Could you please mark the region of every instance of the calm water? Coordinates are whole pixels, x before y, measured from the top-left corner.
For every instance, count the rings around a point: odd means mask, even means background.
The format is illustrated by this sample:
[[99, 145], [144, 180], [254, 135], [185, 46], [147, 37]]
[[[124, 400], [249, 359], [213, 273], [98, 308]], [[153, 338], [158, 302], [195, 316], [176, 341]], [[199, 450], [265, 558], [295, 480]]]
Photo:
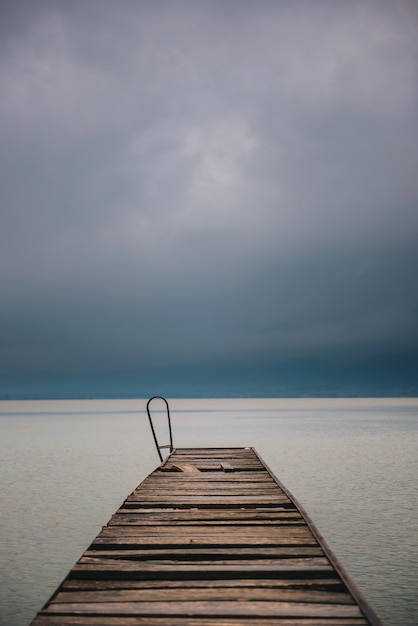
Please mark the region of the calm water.
[[[416, 626], [418, 622], [418, 546], [416, 482], [418, 474], [418, 399], [227, 399], [193, 400], [171, 400], [174, 441], [177, 446], [254, 446], [276, 474], [303, 504], [335, 552], [386, 626]], [[0, 625], [27, 625], [103, 525], [128, 494], [159, 463], [147, 421], [144, 400], [74, 400], [70, 401], [0, 401], [0, 478], [1, 490], [0, 533]]]

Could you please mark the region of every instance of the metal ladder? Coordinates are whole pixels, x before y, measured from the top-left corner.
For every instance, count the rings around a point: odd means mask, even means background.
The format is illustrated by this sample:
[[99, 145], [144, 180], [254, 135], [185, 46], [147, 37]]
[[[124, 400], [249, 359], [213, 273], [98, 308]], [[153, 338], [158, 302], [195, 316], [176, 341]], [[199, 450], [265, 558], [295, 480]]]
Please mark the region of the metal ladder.
[[[171, 454], [173, 450], [173, 441], [172, 434], [171, 421], [169, 407], [167, 400], [163, 397], [159, 396], [152, 396], [148, 401], [146, 407], [150, 425], [157, 450], [161, 463], [163, 459], [161, 452], [162, 449], [169, 449]], [[169, 433], [170, 444], [160, 445], [158, 442], [152, 419], [150, 410], [150, 406], [151, 402], [156, 399], [159, 399], [164, 401], [166, 405]]]

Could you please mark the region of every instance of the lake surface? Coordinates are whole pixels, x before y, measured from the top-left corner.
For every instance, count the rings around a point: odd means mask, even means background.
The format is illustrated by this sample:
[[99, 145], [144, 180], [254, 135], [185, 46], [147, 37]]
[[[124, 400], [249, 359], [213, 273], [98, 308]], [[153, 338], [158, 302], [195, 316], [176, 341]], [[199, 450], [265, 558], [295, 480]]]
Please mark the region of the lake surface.
[[[416, 483], [418, 474], [418, 399], [177, 399], [170, 401], [175, 446], [254, 446], [270, 467], [305, 507], [333, 550], [386, 626], [416, 626], [418, 622], [418, 507]], [[0, 401], [0, 482], [1, 486], [0, 535], [0, 624], [10, 626], [28, 624], [115, 510], [144, 477], [159, 464], [145, 410], [146, 400], [51, 400], [47, 401]], [[157, 422], [164, 419], [156, 400]]]

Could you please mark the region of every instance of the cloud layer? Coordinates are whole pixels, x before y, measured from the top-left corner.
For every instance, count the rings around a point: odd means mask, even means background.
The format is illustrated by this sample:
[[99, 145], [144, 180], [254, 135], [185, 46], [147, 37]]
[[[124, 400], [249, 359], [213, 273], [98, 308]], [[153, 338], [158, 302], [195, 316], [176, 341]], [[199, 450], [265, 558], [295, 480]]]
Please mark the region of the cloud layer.
[[418, 11], [414, 2], [258, 1], [196, 2], [178, 1], [19, 1], [2, 4], [0, 47], [1, 209], [0, 251], [1, 327], [1, 371], [8, 372], [116, 368], [122, 365], [155, 365], [280, 362], [291, 357], [323, 357], [344, 360], [417, 349], [418, 117]]

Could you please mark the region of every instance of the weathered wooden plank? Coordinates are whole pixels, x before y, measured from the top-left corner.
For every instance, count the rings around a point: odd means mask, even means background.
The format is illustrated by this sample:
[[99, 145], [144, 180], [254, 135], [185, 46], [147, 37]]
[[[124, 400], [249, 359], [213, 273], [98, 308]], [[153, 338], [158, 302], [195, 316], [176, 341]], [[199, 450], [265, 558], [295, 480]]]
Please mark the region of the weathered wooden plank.
[[156, 484], [160, 484], [162, 474], [165, 480], [181, 483], [213, 483], [250, 484], [254, 483], [267, 484], [276, 484], [270, 476], [264, 472], [255, 473], [251, 472], [245, 473], [244, 471], [235, 473], [215, 472], [198, 473], [194, 474], [188, 474], [180, 472], [166, 472], [159, 470], [147, 477], [140, 485]]
[[207, 523], [212, 521], [217, 523], [234, 522], [238, 523], [243, 520], [254, 524], [260, 520], [264, 522], [287, 519], [300, 520], [304, 522], [303, 518], [295, 508], [290, 506], [280, 504], [274, 507], [247, 508], [243, 507], [239, 509], [234, 508], [200, 509], [192, 507], [180, 509], [173, 507], [153, 508], [155, 507], [140, 508], [137, 510], [133, 507], [121, 508], [113, 515], [111, 519], [119, 518], [123, 519], [127, 515], [133, 519], [153, 519], [159, 523], [167, 520], [172, 522], [176, 521], [192, 521], [194, 520], [203, 521]]
[[[166, 484], [179, 487], [188, 486], [198, 488], [202, 485], [209, 488], [222, 487], [240, 488], [246, 491], [246, 487], [251, 490], [259, 487], [266, 488], [271, 488], [279, 493], [281, 490], [275, 489], [274, 483], [269, 480], [256, 476], [254, 473], [250, 476], [244, 476], [240, 474], [224, 474], [220, 477], [218, 474], [201, 472], [200, 474], [193, 474], [167, 473], [163, 474], [167, 480]], [[161, 484], [160, 479], [150, 481], [144, 485], [144, 488], [161, 488]], [[231, 475], [235, 478], [228, 479]]]
[[323, 563], [319, 558], [317, 563], [313, 558], [310, 564], [297, 559], [285, 559], [274, 562], [256, 562], [252, 561], [236, 562], [237, 561], [187, 563], [158, 561], [153, 563], [149, 562], [121, 559], [82, 557], [72, 569], [71, 574], [74, 577], [94, 576], [99, 578], [105, 576], [134, 576], [140, 578], [162, 578], [166, 577], [174, 579], [185, 578], [203, 578], [209, 580], [214, 577], [221, 578], [239, 577], [240, 578], [251, 577], [300, 576], [305, 577], [322, 575], [334, 571], [330, 563]]
[[[152, 507], [136, 507], [130, 503], [127, 507], [125, 503], [123, 508], [119, 509], [111, 519], [119, 518], [123, 520], [123, 516], [128, 515], [135, 519], [149, 519], [158, 518], [157, 524], [166, 520], [173, 521], [190, 521], [197, 520], [196, 523], [212, 521], [216, 523], [234, 522], [238, 523], [243, 520], [254, 525], [258, 520], [275, 522], [275, 520], [294, 519], [298, 519], [305, 523], [303, 519], [292, 506], [278, 505], [270, 507], [262, 506], [258, 507], [250, 506], [245, 507], [217, 508], [210, 508], [188, 507], [177, 508], [173, 505], [159, 508]], [[209, 513], [213, 513], [212, 517]]]
[[215, 472], [225, 472], [225, 467], [229, 471], [236, 471], [263, 472], [263, 467], [257, 461], [236, 459], [230, 459], [228, 464], [225, 466], [226, 460], [221, 458], [214, 459], [182, 458], [177, 457], [164, 465], [160, 470], [162, 472], [178, 472], [184, 471], [178, 465], [186, 464], [194, 467], [203, 468], [202, 471]]
[[145, 560], [136, 558], [134, 550], [87, 550], [76, 564], [94, 564], [98, 567], [108, 566], [113, 568], [118, 564], [122, 567], [130, 567], [132, 563], [137, 567], [159, 567], [171, 567], [176, 566], [184, 568], [190, 567], [192, 572], [197, 569], [227, 567], [233, 569], [241, 567], [248, 569], [263, 567], [267, 569], [284, 567], [289, 568], [302, 567], [308, 571], [313, 567], [331, 566], [327, 557], [319, 556], [297, 555], [279, 557], [254, 558], [252, 554], [249, 559], [242, 556], [239, 560], [235, 558], [201, 558], [196, 563], [192, 553], [189, 557], [189, 552], [184, 553], [181, 558], [175, 559], [163, 558], [156, 558]]
[[224, 459], [232, 459], [236, 458], [243, 459], [249, 459], [253, 461], [259, 462], [259, 460], [252, 448], [238, 448], [234, 449], [230, 448], [220, 448], [216, 449], [212, 448], [176, 448], [173, 455], [175, 459], [180, 458], [196, 458], [199, 460], [206, 459], [211, 460], [219, 458]]
[[310, 530], [306, 526], [300, 525], [290, 527], [285, 525], [281, 526], [274, 525], [267, 527], [264, 525], [249, 523], [245, 526], [245, 531], [241, 526], [230, 524], [228, 525], [218, 522], [208, 527], [196, 524], [194, 525], [179, 525], [171, 527], [163, 526], [125, 526], [121, 528], [113, 526], [108, 526], [104, 527], [97, 538], [108, 537], [122, 537], [135, 536], [139, 538], [144, 537], [159, 537], [164, 536], [183, 537], [188, 538], [193, 536], [198, 537], [203, 539], [216, 536], [226, 540], [231, 537], [235, 543], [244, 536], [250, 536], [256, 539], [266, 538], [265, 543], [280, 542], [281, 539], [301, 539], [312, 540], [317, 543]]
[[[215, 467], [217, 471], [225, 471], [224, 465], [226, 462], [225, 456], [218, 455], [213, 458], [188, 455], [177, 455], [173, 457], [163, 466], [162, 471], [167, 470], [168, 467], [176, 464], [177, 463], [186, 463], [196, 465], [206, 465], [209, 467]], [[249, 458], [234, 456], [236, 457], [228, 457], [228, 464], [234, 467], [237, 466], [242, 466], [255, 467], [261, 470], [262, 466], [256, 458]]]
[[252, 616], [259, 617], [279, 616], [292, 617], [361, 617], [360, 609], [355, 605], [337, 604], [332, 605], [326, 604], [303, 602], [271, 602], [257, 601], [234, 602], [224, 601], [222, 603], [205, 601], [199, 602], [161, 602], [101, 602], [56, 604], [51, 603], [47, 610], [53, 613], [92, 613], [96, 615], [149, 615], [220, 616], [248, 617]]
[[[259, 472], [260, 470], [259, 466], [254, 463], [245, 463], [237, 462], [233, 464], [233, 470], [231, 471], [237, 472], [241, 471], [250, 472]], [[207, 462], [195, 463], [195, 465], [201, 472], [205, 472], [222, 471], [222, 466], [220, 462], [211, 463]], [[167, 472], [177, 472], [182, 471], [178, 466], [171, 464], [167, 464], [162, 471]], [[189, 465], [194, 465], [190, 461]]]
[[324, 557], [321, 549], [315, 546], [309, 547], [284, 547], [280, 548], [250, 547], [235, 547], [232, 551], [231, 549], [207, 547], [203, 548], [190, 547], [185, 551], [183, 546], [178, 548], [160, 549], [146, 548], [146, 549], [100, 546], [100, 548], [86, 550], [83, 556], [102, 558], [121, 558], [147, 561], [145, 560], [195, 561], [240, 560], [256, 559], [264, 561], [271, 559], [292, 559], [304, 557]]
[[130, 535], [126, 536], [101, 536], [96, 538], [90, 546], [95, 548], [102, 546], [128, 547], [155, 546], [168, 548], [174, 546], [183, 546], [185, 550], [191, 546], [229, 547], [234, 550], [235, 547], [256, 546], [262, 547], [269, 546], [302, 546], [317, 545], [313, 537], [308, 538], [289, 536], [274, 540], [275, 539], [268, 535], [259, 537], [249, 536], [240, 536], [236, 534], [233, 536], [205, 536], [205, 534], [185, 537], [183, 536], [172, 536], [168, 533], [166, 536], [162, 535], [156, 536], [143, 536], [139, 537]]
[[[188, 551], [181, 554], [173, 555], [177, 558], [170, 558], [168, 554], [159, 556], [154, 553], [153, 557], [146, 558], [145, 551], [127, 550], [87, 550], [79, 561], [79, 563], [91, 562], [89, 559], [116, 560], [120, 562], [127, 560], [141, 563], [145, 566], [148, 563], [183, 567], [192, 564], [193, 567], [196, 562], [193, 552]], [[239, 559], [238, 565], [248, 568], [254, 565], [282, 565], [291, 566], [302, 565], [307, 568], [316, 565], [329, 565], [329, 560], [322, 556], [295, 555], [282, 557], [276, 557], [268, 555], [255, 558], [255, 555], [248, 555], [242, 554]], [[235, 565], [238, 560], [235, 555], [225, 555], [231, 558], [220, 559], [220, 555], [213, 555], [202, 553], [198, 561], [198, 566], [202, 567], [215, 565], [216, 567], [223, 566]], [[210, 558], [214, 556], [218, 558]]]
[[[191, 601], [197, 602], [204, 601], [260, 601], [303, 602], [329, 604], [354, 604], [353, 598], [347, 593], [338, 593], [314, 590], [298, 589], [250, 587], [244, 591], [239, 587], [214, 588], [210, 587], [190, 589], [186, 587], [182, 589], [164, 589], [164, 602]], [[162, 589], [131, 589], [129, 590], [114, 590], [110, 592], [106, 590], [88, 591], [63, 591], [57, 594], [52, 600], [53, 604], [101, 602], [159, 602], [162, 597]]]
[[[66, 615], [40, 614], [36, 622], [37, 626], [122, 626], [169, 626], [243, 626], [242, 618], [234, 618], [219, 616], [215, 618], [211, 617], [200, 617], [196, 618], [185, 616], [180, 617], [172, 616], [157, 617], [153, 616], [142, 617], [124, 616], [122, 622], [120, 617], [100, 615], [101, 616]], [[327, 618], [309, 617], [311, 618], [298, 618], [297, 626], [367, 626], [368, 622], [363, 618], [333, 618], [331, 623]], [[282, 617], [269, 618], [265, 619], [251, 616], [251, 626], [296, 626], [295, 620]]]
[[[162, 477], [165, 477], [166, 484], [180, 485], [189, 484], [198, 488], [202, 485], [212, 486], [223, 485], [233, 487], [245, 487], [246, 483], [249, 489], [257, 485], [274, 488], [274, 484], [261, 472], [206, 472], [202, 471], [197, 473], [173, 472], [162, 472], [140, 486], [136, 489], [142, 488], [157, 487]], [[276, 485], [276, 491], [281, 491], [279, 490]]]
[[[187, 520], [178, 519], [171, 520], [167, 518], [162, 520], [158, 520], [154, 518], [144, 518], [140, 515], [128, 514], [128, 512], [122, 515], [116, 515], [112, 517], [108, 524], [110, 526], [149, 526], [153, 527], [157, 524], [160, 526], [167, 526], [171, 527], [197, 525], [208, 527], [219, 524], [219, 520], [226, 526], [231, 525], [235, 525], [245, 526], [250, 520], [253, 525], [264, 526], [290, 526], [302, 525], [300, 518], [278, 517], [272, 520], [264, 519], [247, 519], [243, 518], [239, 519], [227, 519], [220, 517], [214, 520], [208, 520], [196, 518]], [[132, 508], [130, 511], [132, 513]]]
[[202, 454], [211, 455], [213, 451], [214, 455], [219, 453], [224, 454], [228, 456], [235, 453], [244, 455], [245, 454], [249, 454], [254, 455], [254, 449], [249, 446], [245, 447], [239, 446], [221, 446], [210, 448], [198, 446], [193, 447], [188, 447], [186, 448], [176, 447], [174, 451], [175, 455], [186, 454]]
[[270, 507], [255, 507], [227, 508], [221, 507], [214, 509], [207, 509], [192, 507], [179, 509], [174, 506], [161, 508], [152, 506], [135, 508], [135, 506], [126, 507], [125, 503], [116, 512], [114, 515], [119, 515], [126, 514], [140, 516], [146, 518], [156, 517], [161, 520], [168, 519], [180, 519], [189, 520], [194, 518], [207, 521], [226, 520], [238, 520], [248, 518], [248, 521], [254, 523], [259, 519], [274, 521], [275, 517], [286, 516], [290, 514], [294, 516], [298, 515], [303, 519], [299, 512], [294, 506], [283, 503]]
[[200, 470], [194, 465], [190, 463], [174, 463], [170, 465], [175, 469], [188, 474], [191, 473], [198, 473]]
[[154, 507], [158, 505], [160, 508], [169, 507], [186, 508], [190, 507], [205, 508], [241, 508], [245, 506], [254, 508], [275, 506], [287, 500], [280, 496], [268, 498], [258, 497], [240, 497], [240, 498], [208, 496], [207, 498], [202, 497], [189, 497], [185, 496], [180, 498], [171, 497], [167, 495], [160, 498], [151, 496], [145, 497], [129, 496], [125, 503], [125, 507], [134, 506], [138, 508], [143, 506], [148, 508], [152, 503]]
[[[163, 474], [167, 477], [165, 483], [167, 488], [169, 486], [174, 488], [181, 489], [186, 485], [192, 489], [197, 491], [203, 489], [234, 490], [240, 490], [245, 493], [260, 489], [271, 491], [284, 495], [282, 491], [278, 489], [271, 483], [267, 481], [254, 480], [250, 482], [235, 479], [234, 481], [218, 480], [207, 481], [203, 480], [187, 480], [183, 477], [187, 475], [182, 473], [182, 479], [174, 478], [174, 474]], [[161, 491], [161, 484], [153, 481], [137, 488], [138, 491], [146, 491], [154, 489]], [[190, 474], [186, 476], [196, 476], [196, 474]], [[205, 475], [202, 471], [201, 474]]]
[[221, 589], [228, 588], [236, 589], [241, 588], [243, 593], [254, 587], [258, 589], [266, 588], [271, 590], [278, 589], [299, 589], [314, 590], [341, 593], [345, 591], [345, 586], [332, 572], [329, 577], [301, 578], [259, 578], [211, 579], [209, 588], [207, 580], [146, 580], [124, 579], [84, 579], [68, 578], [63, 582], [62, 589], [71, 590], [105, 590], [128, 589], [155, 589], [162, 590], [171, 589], [182, 590], [186, 588], [192, 590], [199, 588]]
[[[275, 491], [276, 490], [262, 488], [250, 490], [246, 492], [240, 489], [215, 487], [206, 489], [203, 487], [195, 488], [187, 486], [179, 487], [171, 485], [166, 485], [169, 492], [163, 495], [162, 499], [164, 502], [168, 500], [174, 500], [187, 501], [188, 499], [217, 498], [228, 498], [233, 501], [237, 500], [270, 501], [275, 501], [279, 498], [281, 502], [290, 500], [285, 496]], [[130, 496], [130, 500], [138, 499], [142, 500], [161, 497], [161, 495], [157, 489], [146, 489], [135, 492]]]
[[240, 491], [229, 493], [223, 493], [222, 490], [215, 490], [214, 493], [205, 493], [200, 490], [195, 493], [188, 494], [183, 490], [172, 495], [169, 491], [161, 493], [157, 491], [143, 492], [141, 491], [135, 492], [129, 496], [126, 501], [131, 502], [141, 501], [144, 502], [170, 502], [177, 503], [178, 501], [192, 504], [196, 502], [209, 503], [219, 505], [225, 504], [228, 508], [229, 503], [235, 504], [235, 503], [244, 505], [247, 504], [273, 504], [284, 501], [288, 502], [289, 500], [286, 496], [280, 493], [263, 494], [255, 493], [244, 494]]
[[233, 501], [248, 501], [248, 500], [268, 502], [277, 502], [278, 498], [281, 502], [290, 500], [285, 496], [278, 493], [271, 489], [256, 489], [245, 492], [241, 489], [215, 487], [206, 489], [203, 487], [195, 488], [186, 486], [182, 487], [178, 487], [171, 485], [167, 485], [168, 493], [164, 494], [162, 498], [158, 490], [153, 488], [134, 492], [130, 497], [130, 501], [141, 500], [147, 500], [158, 501], [159, 497], [163, 502], [178, 500], [183, 502], [193, 499], [214, 498], [219, 499], [224, 498]]
[[[188, 480], [184, 478], [185, 474], [183, 474], [181, 479], [172, 477], [171, 473], [166, 482], [166, 488], [169, 486], [175, 489], [180, 490], [186, 487], [197, 491], [203, 488], [204, 489], [214, 490], [215, 489], [228, 491], [233, 490], [239, 490], [243, 493], [251, 493], [260, 489], [271, 491], [285, 495], [282, 491], [275, 488], [274, 484], [268, 481], [252, 480], [239, 480], [236, 478], [232, 481], [221, 480], [218, 478], [211, 480], [202, 480], [198, 479]], [[157, 489], [161, 491], [161, 483], [153, 481], [145, 485], [143, 490]], [[204, 477], [207, 474], [201, 473]]]
[[[214, 510], [214, 520], [197, 514], [188, 516], [191, 509], [183, 509], [175, 510], [168, 508], [161, 509], [161, 518], [154, 514], [144, 515], [144, 509], [136, 509], [133, 507], [121, 510], [112, 516], [107, 526], [118, 525], [130, 526], [135, 524], [142, 525], [161, 526], [170, 525], [174, 526], [207, 525], [207, 526], [223, 524], [224, 526], [233, 525], [240, 526], [243, 524], [250, 524], [253, 526], [280, 526], [291, 522], [297, 525], [303, 525], [301, 518], [296, 513], [293, 517], [292, 513], [287, 514], [286, 510], [281, 514], [272, 515], [270, 519], [267, 515], [257, 514], [256, 509], [254, 515], [243, 515], [235, 517], [228, 517], [227, 513], [223, 513], [218, 509]], [[231, 512], [242, 513], [242, 509], [230, 509]], [[182, 516], [182, 511], [187, 514]], [[150, 510], [145, 509], [146, 513]], [[176, 513], [171, 517], [173, 512]]]
[[[170, 477], [166, 482], [166, 487], [170, 486], [175, 489], [181, 490], [185, 485], [196, 491], [204, 490], [205, 489], [223, 491], [240, 491], [244, 493], [255, 491], [259, 489], [270, 492], [282, 493], [273, 484], [266, 482], [254, 481], [246, 485], [244, 481], [227, 482], [225, 481], [216, 481], [211, 482], [205, 481], [190, 481], [174, 479]], [[156, 483], [149, 483], [136, 490], [143, 492], [154, 490], [158, 490], [161, 491], [161, 486]]]
[[175, 449], [173, 456], [166, 461], [171, 463], [173, 460], [184, 459], [194, 459], [198, 461], [205, 461], [212, 462], [230, 460], [237, 460], [256, 463], [259, 463], [259, 459], [251, 451], [247, 453], [238, 451], [225, 453], [225, 451], [214, 451], [213, 454], [207, 450], [202, 449], [198, 451], [188, 450], [183, 450]]

